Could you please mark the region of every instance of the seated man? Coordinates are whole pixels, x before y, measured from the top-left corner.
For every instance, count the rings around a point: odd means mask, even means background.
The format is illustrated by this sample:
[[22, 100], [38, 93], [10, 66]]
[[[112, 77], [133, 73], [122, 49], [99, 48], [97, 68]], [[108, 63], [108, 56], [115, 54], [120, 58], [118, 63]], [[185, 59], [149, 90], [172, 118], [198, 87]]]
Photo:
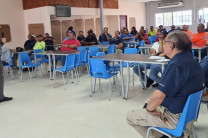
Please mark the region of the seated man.
[[30, 34], [28, 35], [28, 39], [25, 43], [24, 46], [25, 50], [33, 50], [33, 46], [34, 47], [36, 42], [35, 37], [35, 36]]
[[[150, 85], [154, 83], [155, 80], [156, 84], [151, 86], [154, 86], [152, 87], [157, 87], [160, 81], [160, 77], [158, 75], [159, 72], [162, 73], [162, 70], [160, 66], [156, 64], [146, 64], [146, 69], [150, 69], [150, 73], [148, 78], [147, 76], [147, 88], [150, 87]], [[165, 56], [163, 48], [163, 42], [168, 33], [165, 31], [161, 33], [158, 38], [159, 38], [159, 42], [155, 42], [149, 52], [151, 53], [149, 54], [156, 56], [160, 56], [164, 57]], [[140, 66], [141, 76], [140, 76], [142, 80], [144, 80], [144, 76], [145, 77], [143, 72], [145, 68], [144, 69], [144, 64], [140, 64]], [[138, 65], [133, 68], [133, 70], [139, 77]]]
[[45, 42], [47, 48], [47, 52], [49, 50], [54, 51], [55, 50], [53, 45], [55, 44], [53, 43], [56, 43], [55, 39], [48, 34], [50, 33], [46, 33], [44, 38], [43, 39], [44, 43]]
[[97, 39], [92, 30], [91, 29], [88, 31], [88, 35], [85, 40], [84, 45], [97, 45]]
[[[182, 112], [188, 98], [192, 94], [203, 89], [204, 87], [204, 76], [201, 68], [199, 64], [188, 51], [189, 43], [189, 38], [184, 32], [180, 31], [174, 31], [167, 36], [164, 41], [165, 42], [164, 47], [164, 53], [171, 59], [169, 63], [165, 69], [163, 74], [159, 85], [152, 95], [145, 109], [138, 110], [133, 110], [127, 113], [127, 120], [128, 124], [135, 128], [143, 137], [146, 137], [147, 130], [149, 126], [157, 127], [161, 127], [171, 129], [175, 129], [177, 125]], [[151, 131], [150, 136], [152, 138], [158, 138], [162, 136], [162, 134], [155, 131]]]
[[[61, 51], [66, 51], [73, 50], [77, 50], [77, 47], [81, 46], [80, 45], [79, 41], [76, 39], [74, 33], [70, 31], [68, 31], [68, 35], [69, 39], [64, 41], [61, 46], [60, 52]], [[66, 56], [62, 56], [60, 55], [55, 57], [56, 62], [59, 60], [61, 60], [62, 64], [63, 67], [65, 64]]]
[[171, 28], [172, 29], [167, 32], [170, 33], [174, 31], [175, 29], [175, 25], [172, 25]]
[[[133, 38], [134, 38], [131, 34], [130, 36], [128, 29], [127, 30], [125, 27], [124, 32], [125, 33], [121, 34], [120, 38], [121, 37], [123, 41], [128, 41]], [[122, 49], [123, 53], [124, 51], [128, 45], [124, 43]]]
[[[37, 37], [37, 43], [36, 41], [34, 48], [33, 46], [33, 50], [40, 50], [45, 51], [45, 47], [46, 47], [44, 40], [43, 42], [43, 37], [40, 33]], [[32, 55], [34, 54], [30, 55], [30, 60], [34, 60], [34, 55]]]
[[85, 37], [83, 33], [83, 31], [79, 31], [79, 37], [78, 35], [77, 39], [83, 47], [84, 44], [85, 38]]
[[101, 45], [102, 43], [103, 42], [109, 42], [112, 37], [108, 32], [108, 28], [106, 26], [104, 29], [104, 33], [99, 36], [99, 41]]
[[[8, 65], [10, 62], [10, 55], [11, 57], [10, 53], [10, 49], [7, 47], [6, 46], [4, 43], [1, 47], [2, 51], [1, 55], [1, 59], [3, 66]], [[1, 64], [1, 63], [0, 62], [0, 64]]]
[[149, 36], [156, 35], [157, 31], [156, 33], [156, 29], [155, 31], [153, 25], [152, 27], [151, 25], [150, 30], [148, 33]]
[[205, 28], [204, 24], [199, 24], [197, 28], [197, 32], [199, 33], [195, 34], [192, 34], [191, 38], [191, 42], [196, 45], [205, 45], [208, 39], [208, 34], [206, 31], [205, 33]]
[[158, 35], [162, 32], [163, 28], [163, 27], [164, 26], [160, 25], [157, 31], [156, 35]]
[[183, 29], [182, 30], [190, 37], [192, 36], [192, 32], [193, 31], [189, 30], [189, 26], [187, 25], [183, 25]]
[[149, 36], [145, 33], [143, 32], [145, 31], [141, 28], [135, 39], [135, 41], [140, 41], [144, 40], [145, 42], [145, 44], [150, 44], [148, 37]]
[[115, 32], [115, 37], [110, 39], [110, 43], [108, 44], [112, 45], [110, 44], [115, 44], [116, 46], [116, 53], [121, 53], [121, 48], [123, 47], [122, 40], [120, 36], [120, 32], [118, 31]]

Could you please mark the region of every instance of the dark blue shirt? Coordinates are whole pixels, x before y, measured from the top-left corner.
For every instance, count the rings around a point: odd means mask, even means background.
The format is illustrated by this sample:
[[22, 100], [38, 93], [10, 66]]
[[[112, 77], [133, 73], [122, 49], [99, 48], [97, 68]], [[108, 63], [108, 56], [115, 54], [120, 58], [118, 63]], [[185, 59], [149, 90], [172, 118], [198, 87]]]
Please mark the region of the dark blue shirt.
[[[105, 35], [106, 34], [102, 34], [99, 36], [99, 40], [102, 44], [102, 42], [107, 42], [108, 41]], [[108, 33], [109, 34], [107, 34], [110, 39], [113, 37]]]
[[184, 51], [186, 52], [181, 52], [174, 56], [166, 67], [162, 75], [161, 81], [157, 89], [163, 92], [166, 96], [163, 101], [161, 105], [167, 108], [172, 114], [182, 113], [183, 109], [188, 98], [190, 94], [197, 92], [203, 89], [204, 87], [204, 76], [201, 68], [199, 64], [188, 51]]
[[122, 43], [122, 41], [121, 37], [117, 37], [116, 39], [115, 37], [111, 39], [109, 44], [113, 44], [118, 45], [121, 43]]
[[129, 35], [121, 34], [121, 36], [120, 36], [122, 39], [126, 37], [132, 37], [132, 35], [128, 34]]
[[205, 85], [208, 89], [208, 56], [204, 57], [204, 58], [200, 63], [200, 65], [203, 71], [205, 78]]

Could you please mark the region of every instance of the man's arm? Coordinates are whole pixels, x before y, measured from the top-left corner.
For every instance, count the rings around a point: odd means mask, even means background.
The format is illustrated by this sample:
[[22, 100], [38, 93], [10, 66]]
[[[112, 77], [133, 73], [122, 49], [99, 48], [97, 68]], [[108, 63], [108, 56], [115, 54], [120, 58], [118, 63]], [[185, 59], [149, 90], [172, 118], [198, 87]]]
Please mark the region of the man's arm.
[[124, 46], [123, 45], [122, 43], [118, 43], [120, 44], [115, 48], [119, 49]]
[[208, 46], [208, 40], [206, 43], [206, 46]]
[[153, 111], [157, 109], [157, 108], [163, 101], [166, 96], [167, 95], [162, 92], [163, 91], [158, 90], [155, 90], [152, 95], [148, 103], [147, 108], [146, 106], [147, 111]]

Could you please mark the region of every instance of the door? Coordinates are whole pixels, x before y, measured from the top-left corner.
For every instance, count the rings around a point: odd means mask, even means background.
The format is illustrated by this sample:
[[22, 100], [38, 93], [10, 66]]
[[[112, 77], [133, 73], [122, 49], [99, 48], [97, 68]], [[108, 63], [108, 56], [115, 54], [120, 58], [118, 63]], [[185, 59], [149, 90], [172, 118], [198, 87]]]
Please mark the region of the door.
[[122, 34], [123, 30], [124, 27], [127, 28], [127, 15], [120, 15], [120, 31]]

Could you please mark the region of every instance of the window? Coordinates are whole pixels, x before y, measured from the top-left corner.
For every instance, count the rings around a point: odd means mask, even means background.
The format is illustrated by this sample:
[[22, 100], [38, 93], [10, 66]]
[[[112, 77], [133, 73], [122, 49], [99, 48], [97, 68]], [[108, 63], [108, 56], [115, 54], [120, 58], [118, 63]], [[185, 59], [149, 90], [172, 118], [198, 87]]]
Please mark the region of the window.
[[[158, 27], [160, 25], [166, 26], [177, 25], [175, 26], [180, 25], [192, 25], [192, 10], [188, 10], [186, 11], [181, 11], [173, 12], [163, 13], [159, 13], [155, 14], [156, 26]], [[208, 8], [207, 10], [207, 14], [203, 16], [206, 16], [208, 22]]]
[[173, 24], [176, 25], [192, 25], [192, 11], [190, 10], [186, 11], [183, 11], [173, 12]]
[[[10, 42], [11, 41], [11, 37], [10, 26], [5, 24], [0, 24], [1, 28], [0, 30], [0, 34], [1, 34], [4, 33], [4, 37], [6, 38], [6, 42]], [[0, 35], [0, 39], [1, 39], [1, 35]]]
[[157, 13], [159, 14], [155, 14], [156, 24], [157, 27], [161, 25], [163, 25], [163, 13]]
[[208, 8], [204, 8], [206, 9], [199, 10], [199, 23], [201, 23], [206, 24], [204, 23], [208, 22]]
[[169, 13], [164, 13], [164, 26], [172, 26], [172, 13], [171, 12]]

